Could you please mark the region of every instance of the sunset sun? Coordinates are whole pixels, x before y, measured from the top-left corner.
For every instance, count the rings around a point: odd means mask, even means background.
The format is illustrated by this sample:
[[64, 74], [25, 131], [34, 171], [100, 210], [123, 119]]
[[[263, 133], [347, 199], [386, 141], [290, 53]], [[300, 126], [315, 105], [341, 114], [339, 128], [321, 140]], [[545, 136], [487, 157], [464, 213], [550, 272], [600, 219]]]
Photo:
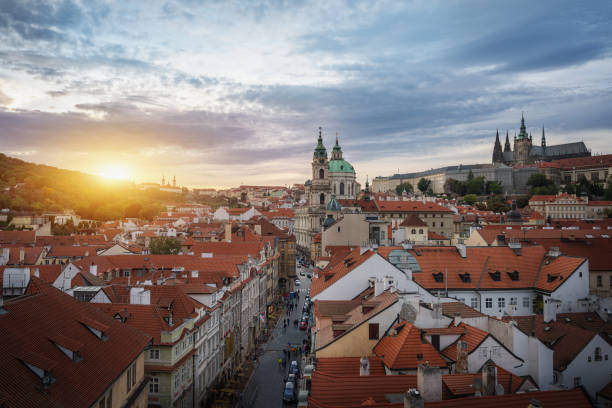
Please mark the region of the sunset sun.
[[101, 176], [108, 179], [127, 180], [130, 176], [129, 171], [126, 167], [115, 164], [105, 166], [99, 174]]

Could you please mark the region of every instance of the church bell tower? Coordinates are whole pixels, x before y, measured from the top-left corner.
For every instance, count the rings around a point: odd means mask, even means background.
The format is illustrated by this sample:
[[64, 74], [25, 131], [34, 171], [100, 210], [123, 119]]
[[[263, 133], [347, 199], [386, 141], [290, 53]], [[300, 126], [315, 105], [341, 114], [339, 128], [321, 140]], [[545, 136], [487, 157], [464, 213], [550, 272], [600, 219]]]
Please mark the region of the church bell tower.
[[310, 207], [324, 207], [330, 199], [331, 193], [329, 180], [328, 176], [329, 172], [329, 164], [326, 149], [323, 144], [322, 133], [322, 129], [320, 126], [317, 144], [314, 151], [312, 165], [312, 181], [310, 199]]

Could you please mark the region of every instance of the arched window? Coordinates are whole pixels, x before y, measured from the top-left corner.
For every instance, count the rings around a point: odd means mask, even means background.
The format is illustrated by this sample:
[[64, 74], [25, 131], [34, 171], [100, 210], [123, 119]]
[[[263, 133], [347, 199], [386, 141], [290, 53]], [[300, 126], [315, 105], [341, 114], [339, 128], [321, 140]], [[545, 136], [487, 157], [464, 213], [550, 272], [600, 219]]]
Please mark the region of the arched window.
[[419, 234], [423, 234], [423, 229], [419, 229]]
[[411, 233], [414, 234], [416, 234], [416, 229], [412, 229]]
[[340, 185], [340, 195], [344, 195], [345, 186], [343, 182], [341, 182]]
[[602, 359], [601, 349], [600, 347], [596, 347], [595, 350], [595, 361], [601, 361]]
[[336, 185], [334, 182], [334, 194], [336, 194]]
[[320, 204], [323, 205], [325, 204], [325, 195], [326, 194], [322, 193], [320, 195]]
[[319, 172], [319, 177], [320, 179], [324, 179], [324, 169], [320, 169]]

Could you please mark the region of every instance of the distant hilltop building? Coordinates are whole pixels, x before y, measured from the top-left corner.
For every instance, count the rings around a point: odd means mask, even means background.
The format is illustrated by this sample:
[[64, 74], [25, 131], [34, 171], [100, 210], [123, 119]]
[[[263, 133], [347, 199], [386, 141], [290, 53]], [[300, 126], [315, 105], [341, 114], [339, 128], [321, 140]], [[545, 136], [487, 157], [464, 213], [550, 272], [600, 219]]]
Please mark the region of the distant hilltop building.
[[492, 163], [503, 163], [511, 166], [516, 164], [519, 165], [531, 164], [540, 161], [549, 161], [568, 158], [587, 157], [591, 156], [591, 152], [587, 148], [583, 141], [563, 144], [547, 146], [544, 127], [542, 127], [542, 132], [540, 145], [534, 145], [531, 134], [528, 134], [526, 129], [524, 115], [522, 115], [519, 135], [514, 137], [514, 149], [511, 150], [508, 132], [506, 132], [506, 138], [503, 152], [499, 137], [499, 132], [497, 132], [493, 152]]
[[583, 141], [547, 146], [545, 132], [543, 127], [540, 144], [534, 145], [532, 136], [527, 132], [524, 116], [522, 116], [519, 134], [514, 137], [514, 145], [512, 150], [508, 131], [503, 150], [497, 131], [491, 163], [486, 163], [463, 165], [452, 165], [419, 172], [379, 176], [374, 179], [372, 185], [372, 192], [394, 192], [397, 185], [404, 183], [411, 183], [415, 192], [421, 177], [431, 181], [431, 189], [436, 194], [449, 193], [447, 182], [451, 179], [465, 182], [471, 174], [475, 177], [484, 177], [486, 181], [493, 181], [501, 183], [504, 194], [526, 194], [529, 189], [527, 182], [531, 174], [542, 173], [557, 183], [561, 184], [577, 182], [581, 175], [594, 182], [604, 183], [612, 172], [612, 155], [593, 156]]

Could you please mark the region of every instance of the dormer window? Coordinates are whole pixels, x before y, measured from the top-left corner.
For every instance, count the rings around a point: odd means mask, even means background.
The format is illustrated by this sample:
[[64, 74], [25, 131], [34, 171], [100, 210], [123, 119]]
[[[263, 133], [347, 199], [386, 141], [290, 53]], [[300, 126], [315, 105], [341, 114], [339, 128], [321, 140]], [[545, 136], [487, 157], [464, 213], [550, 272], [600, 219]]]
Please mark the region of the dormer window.
[[35, 354], [27, 353], [20, 357], [18, 357], [24, 364], [29, 369], [40, 379], [44, 388], [46, 388], [53, 384], [56, 380], [52, 373], [54, 368], [57, 364], [56, 362], [48, 359], [42, 356]]
[[437, 272], [439, 273], [432, 273], [433, 276], [435, 281], [441, 283], [439, 282], [443, 282], [444, 278], [444, 276], [442, 272]]
[[82, 360], [82, 357], [80, 353], [83, 347], [83, 344], [77, 341], [62, 335], [53, 335], [48, 339], [69, 358], [75, 362]]
[[88, 330], [102, 341], [107, 341], [108, 337], [105, 333], [109, 328], [109, 327], [93, 319], [87, 317], [83, 317], [80, 321]]
[[471, 278], [469, 273], [467, 272], [463, 274], [459, 274], [459, 276], [462, 282], [465, 283], [469, 283], [471, 282]]
[[519, 272], [516, 270], [512, 272], [507, 272], [508, 275], [512, 281], [518, 281], [519, 279]]
[[501, 275], [500, 271], [496, 271], [494, 272], [489, 272], [489, 274], [491, 277], [493, 281], [500, 281], [501, 279]]

